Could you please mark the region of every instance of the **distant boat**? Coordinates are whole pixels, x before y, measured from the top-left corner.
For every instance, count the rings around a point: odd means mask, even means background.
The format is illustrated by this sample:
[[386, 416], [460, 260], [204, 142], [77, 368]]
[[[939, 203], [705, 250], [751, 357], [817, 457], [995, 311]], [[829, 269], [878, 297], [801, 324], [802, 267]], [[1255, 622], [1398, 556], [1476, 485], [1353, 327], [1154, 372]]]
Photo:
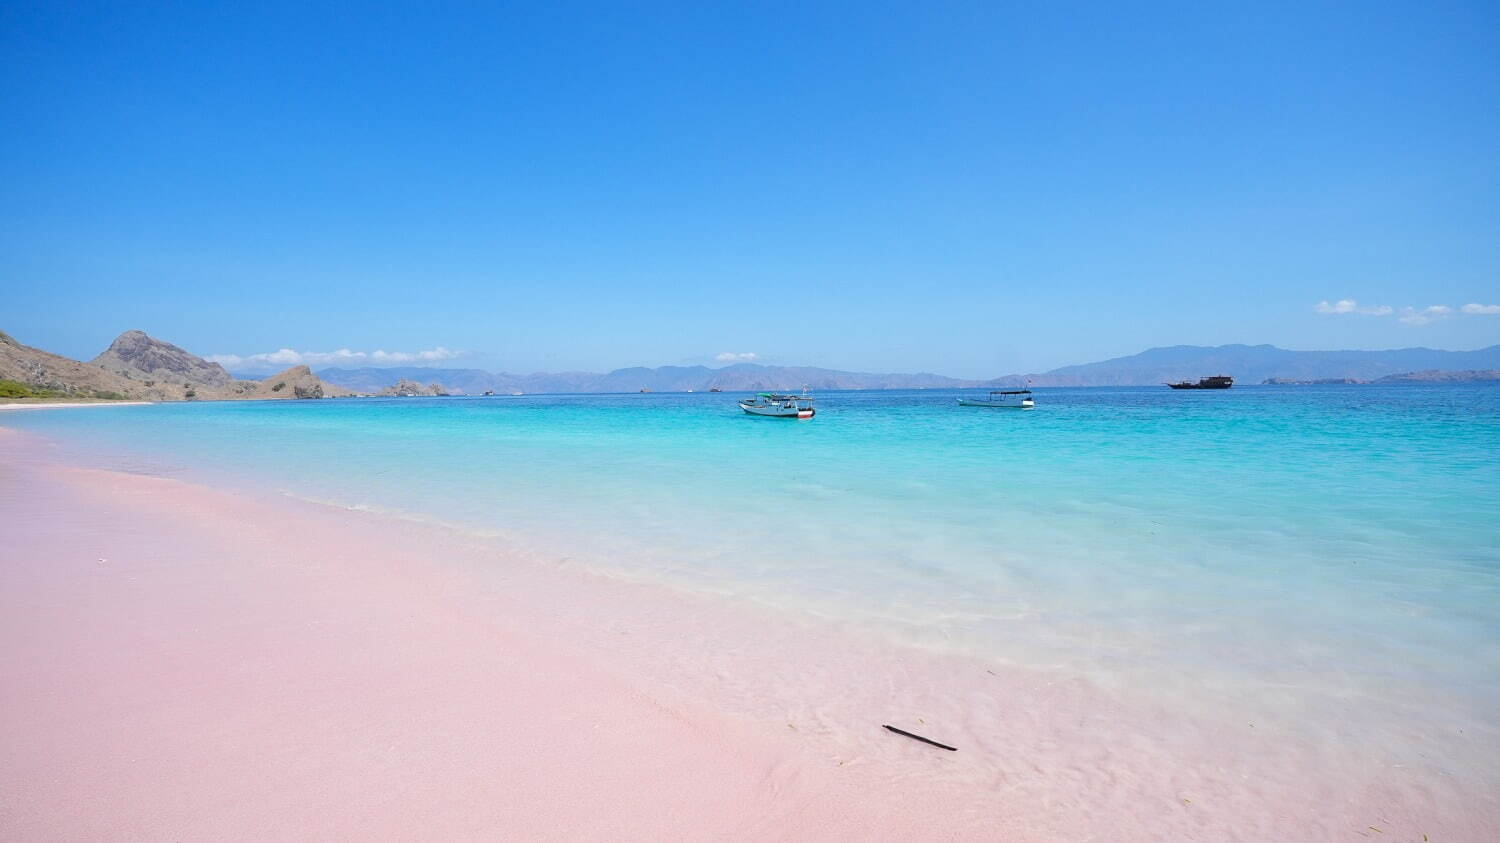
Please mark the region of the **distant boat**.
[[640, 390], [639, 388], [639, 393], [649, 393], [653, 391], [648, 388], [641, 388]]
[[715, 387], [711, 388], [710, 388], [709, 392], [714, 393], [719, 393], [723, 391], [719, 388]]
[[1166, 384], [1173, 390], [1193, 389], [1230, 389], [1233, 384], [1233, 377], [1220, 375], [1201, 378], [1195, 383], [1188, 381]]
[[485, 390], [483, 393], [484, 396], [493, 396], [495, 393], [491, 390]]
[[1034, 409], [1034, 401], [1030, 390], [1009, 390], [1007, 391], [992, 391], [984, 398], [968, 398], [960, 397], [957, 403], [962, 406], [967, 406], [997, 408], [1010, 408], [1027, 410]]
[[813, 399], [805, 394], [801, 396], [770, 393], [758, 393], [755, 398], [742, 400], [737, 403], [746, 414], [761, 416], [784, 418], [809, 419], [814, 416]]

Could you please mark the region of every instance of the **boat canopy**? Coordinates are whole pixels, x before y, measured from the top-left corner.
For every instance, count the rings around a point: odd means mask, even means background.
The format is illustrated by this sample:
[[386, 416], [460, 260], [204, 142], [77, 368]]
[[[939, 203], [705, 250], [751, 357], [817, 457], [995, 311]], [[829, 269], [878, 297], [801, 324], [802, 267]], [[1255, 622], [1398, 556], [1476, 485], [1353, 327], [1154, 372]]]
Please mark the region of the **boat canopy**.
[[1031, 394], [1031, 390], [1027, 389], [1023, 389], [1020, 390], [991, 391], [989, 395], [1027, 395]]

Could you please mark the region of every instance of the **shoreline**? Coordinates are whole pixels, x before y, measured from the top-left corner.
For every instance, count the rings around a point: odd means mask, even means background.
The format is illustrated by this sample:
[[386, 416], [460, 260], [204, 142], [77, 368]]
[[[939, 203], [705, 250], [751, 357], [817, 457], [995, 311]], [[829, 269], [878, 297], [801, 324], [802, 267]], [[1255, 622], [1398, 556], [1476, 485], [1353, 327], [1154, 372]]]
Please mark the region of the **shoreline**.
[[[307, 503], [267, 500], [177, 480], [51, 463], [26, 446], [31, 435], [0, 430], [0, 510], [17, 533], [3, 551], [4, 765], [11, 771], [0, 801], [0, 826], [25, 837], [268, 835], [523, 836], [830, 837], [992, 839], [1319, 838], [1355, 832], [1479, 840], [1496, 830], [1494, 797], [1433, 789], [1427, 772], [1374, 769], [1286, 737], [1193, 722], [1127, 704], [1065, 675], [1009, 670], [860, 639], [833, 625], [564, 567], [445, 529]], [[959, 746], [951, 755], [883, 732], [885, 722]]]
[[109, 406], [135, 406], [148, 405], [162, 402], [140, 401], [117, 401], [102, 399], [91, 401], [79, 401], [75, 400], [59, 401], [53, 401], [46, 399], [37, 399], [31, 402], [15, 401], [7, 403], [0, 403], [0, 411], [11, 410], [56, 409]]

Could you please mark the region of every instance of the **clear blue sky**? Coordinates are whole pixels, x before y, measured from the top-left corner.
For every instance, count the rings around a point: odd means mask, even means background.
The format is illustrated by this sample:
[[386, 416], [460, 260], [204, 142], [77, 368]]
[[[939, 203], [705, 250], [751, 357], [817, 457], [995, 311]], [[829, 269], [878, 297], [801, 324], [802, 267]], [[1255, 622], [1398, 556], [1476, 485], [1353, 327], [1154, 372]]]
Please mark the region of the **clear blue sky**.
[[1041, 369], [1178, 343], [1269, 342], [1293, 348], [1476, 347], [1500, 342], [1500, 313], [1461, 313], [1463, 304], [1500, 305], [1500, 3], [1098, 3], [364, 3], [107, 4], [9, 1], [0, 8], [0, 328], [33, 345], [88, 358], [124, 328], [140, 328], [200, 353], [464, 350], [469, 365], [529, 371], [708, 362], [726, 351], [769, 362], [980, 376]]

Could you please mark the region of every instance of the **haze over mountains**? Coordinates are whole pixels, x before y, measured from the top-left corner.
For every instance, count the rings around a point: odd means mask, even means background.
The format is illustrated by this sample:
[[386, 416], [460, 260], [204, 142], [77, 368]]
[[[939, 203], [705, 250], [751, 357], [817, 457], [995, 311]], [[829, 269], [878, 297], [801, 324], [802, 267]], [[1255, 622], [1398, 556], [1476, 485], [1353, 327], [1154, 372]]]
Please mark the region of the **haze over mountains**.
[[0, 332], [0, 378], [68, 396], [162, 400], [334, 397], [353, 393], [399, 395], [510, 393], [589, 393], [780, 390], [937, 389], [1033, 386], [1140, 386], [1228, 373], [1243, 385], [1274, 379], [1285, 381], [1347, 380], [1352, 381], [1423, 382], [1484, 379], [1485, 372], [1500, 369], [1500, 344], [1471, 352], [1415, 348], [1379, 351], [1292, 351], [1268, 345], [1178, 346], [1155, 348], [1134, 355], [1027, 375], [1009, 375], [987, 380], [966, 380], [929, 373], [860, 373], [819, 368], [741, 363], [716, 369], [703, 366], [631, 367], [600, 374], [582, 372], [514, 374], [473, 369], [416, 367], [326, 368], [315, 375], [305, 364], [262, 379], [237, 378], [219, 365], [139, 331], [126, 331], [88, 364], [32, 348]]
[[[1294, 351], [1267, 345], [1236, 344], [1210, 347], [1184, 345], [1149, 349], [1137, 354], [1093, 363], [1063, 367], [1031, 377], [1036, 386], [1111, 386], [1152, 385], [1216, 374], [1229, 374], [1242, 384], [1257, 383], [1270, 378], [1301, 380], [1341, 378], [1365, 381], [1389, 375], [1427, 370], [1479, 370], [1500, 367], [1500, 344], [1473, 351], [1446, 351], [1419, 347], [1389, 350]], [[1017, 384], [1025, 378], [1011, 375], [992, 382]]]
[[1474, 351], [1449, 351], [1419, 348], [1378, 351], [1292, 351], [1268, 345], [1226, 345], [1217, 347], [1179, 346], [1155, 348], [1129, 356], [1026, 375], [1008, 375], [987, 380], [966, 380], [928, 373], [904, 374], [873, 374], [808, 367], [773, 366], [743, 363], [716, 369], [703, 366], [632, 367], [601, 374], [580, 372], [515, 374], [474, 369], [406, 367], [319, 370], [323, 380], [359, 392], [375, 392], [402, 379], [442, 383], [451, 391], [469, 393], [573, 393], [707, 390], [715, 387], [725, 391], [792, 390], [806, 386], [813, 390], [948, 388], [1035, 386], [1142, 386], [1227, 373], [1244, 385], [1276, 377], [1291, 380], [1338, 379], [1373, 380], [1384, 376], [1428, 370], [1455, 371], [1500, 368], [1500, 345]]
[[347, 369], [331, 368], [317, 372], [326, 381], [360, 392], [376, 391], [400, 379], [441, 383], [452, 391], [477, 395], [489, 390], [498, 393], [603, 393], [636, 392], [643, 389], [660, 392], [706, 391], [712, 388], [731, 391], [810, 388], [824, 390], [857, 389], [956, 388], [980, 383], [930, 374], [871, 374], [806, 367], [786, 367], [749, 364], [737, 364], [718, 369], [700, 366], [631, 367], [602, 374], [585, 372], [514, 374], [473, 369], [408, 367]]

